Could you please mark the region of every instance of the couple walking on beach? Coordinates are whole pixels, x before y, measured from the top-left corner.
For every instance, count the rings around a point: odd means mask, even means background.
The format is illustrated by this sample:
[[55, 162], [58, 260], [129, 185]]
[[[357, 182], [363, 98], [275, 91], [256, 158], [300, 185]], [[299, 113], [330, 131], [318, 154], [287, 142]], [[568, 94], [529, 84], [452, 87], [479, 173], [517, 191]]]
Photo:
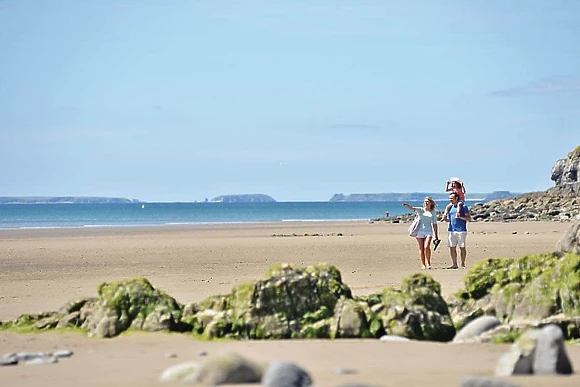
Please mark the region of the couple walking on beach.
[[[466, 248], [467, 226], [467, 222], [471, 220], [469, 209], [464, 203], [465, 188], [459, 179], [453, 178], [447, 182], [446, 191], [450, 192], [449, 197], [450, 202], [446, 207], [441, 220], [449, 222], [448, 229], [448, 244], [452, 265], [447, 269], [458, 269], [458, 256], [457, 247], [459, 247], [459, 253], [461, 261], [461, 268], [466, 268], [466, 262], [467, 252]], [[431, 269], [431, 244], [433, 241], [434, 246], [433, 250], [436, 250], [441, 241], [438, 234], [437, 214], [435, 210], [436, 204], [434, 200], [430, 197], [425, 197], [422, 207], [414, 207], [405, 202], [401, 204], [413, 211], [417, 214], [417, 226], [415, 232], [410, 235], [415, 237], [418, 244], [420, 261], [423, 269]]]

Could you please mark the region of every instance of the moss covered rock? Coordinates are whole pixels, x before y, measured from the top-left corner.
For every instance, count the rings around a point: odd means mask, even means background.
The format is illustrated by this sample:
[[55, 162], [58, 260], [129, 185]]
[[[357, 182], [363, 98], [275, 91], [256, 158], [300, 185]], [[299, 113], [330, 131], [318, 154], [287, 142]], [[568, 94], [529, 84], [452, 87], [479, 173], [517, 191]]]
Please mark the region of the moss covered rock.
[[[235, 286], [227, 296], [212, 296], [196, 305], [200, 312], [188, 318], [188, 323], [192, 324], [194, 330], [207, 338], [222, 337], [231, 337], [257, 339], [294, 338], [328, 336], [330, 322], [319, 323], [333, 315], [337, 302], [341, 297], [352, 298], [351, 292], [348, 286], [342, 282], [340, 271], [332, 265], [321, 264], [303, 268], [299, 268], [288, 265], [276, 265], [270, 268], [263, 279]], [[200, 319], [198, 315], [207, 315], [207, 309], [224, 312], [215, 316], [213, 320], [207, 324]]]
[[461, 327], [476, 317], [483, 315], [493, 315], [517, 330], [530, 326], [540, 326], [556, 319], [564, 330], [574, 334], [576, 321], [580, 313], [580, 256], [573, 253], [563, 254], [553, 253], [526, 256], [516, 259], [491, 259], [476, 263], [468, 272], [464, 279], [465, 287], [449, 304], [452, 316], [457, 327]]
[[148, 331], [176, 330], [182, 314], [182, 307], [176, 300], [160, 290], [155, 288], [145, 278], [134, 278], [108, 283], [101, 283], [98, 287], [98, 297], [85, 312], [86, 318], [83, 324], [83, 328], [87, 329], [91, 335], [95, 335], [99, 337], [113, 337], [129, 328]]
[[396, 335], [418, 340], [441, 341], [445, 342], [452, 340], [455, 334], [455, 330], [446, 302], [442, 297], [439, 283], [429, 276], [420, 273], [416, 273], [404, 279], [400, 291], [390, 287], [385, 288], [382, 295], [383, 308], [376, 310], [382, 320], [382, 324], [386, 333], [390, 335]]

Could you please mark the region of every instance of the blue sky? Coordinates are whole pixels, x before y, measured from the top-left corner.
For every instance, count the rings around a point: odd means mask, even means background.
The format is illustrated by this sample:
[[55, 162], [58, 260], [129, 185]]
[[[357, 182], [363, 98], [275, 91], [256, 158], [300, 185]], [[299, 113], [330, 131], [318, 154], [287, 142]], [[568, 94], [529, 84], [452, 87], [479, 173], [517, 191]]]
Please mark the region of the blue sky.
[[440, 192], [449, 176], [461, 176], [470, 192], [545, 190], [554, 185], [550, 178], [551, 166], [580, 144], [580, 2], [573, 0], [446, 0], [377, 1], [365, 0], [190, 1], [104, 0], [94, 1], [0, 0], [0, 196], [44, 195], [117, 196], [150, 201], [198, 201], [224, 194], [265, 193], [280, 201], [326, 201], [335, 193]]

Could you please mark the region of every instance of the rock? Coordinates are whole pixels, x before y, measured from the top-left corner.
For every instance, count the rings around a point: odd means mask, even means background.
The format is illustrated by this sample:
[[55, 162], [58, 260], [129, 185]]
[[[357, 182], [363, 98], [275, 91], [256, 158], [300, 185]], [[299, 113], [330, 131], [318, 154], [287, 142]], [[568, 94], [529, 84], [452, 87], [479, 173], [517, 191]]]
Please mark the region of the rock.
[[341, 298], [335, 306], [335, 314], [330, 327], [330, 334], [331, 338], [365, 338], [372, 337], [367, 320], [363, 305], [358, 303], [352, 299]]
[[489, 377], [479, 376], [471, 376], [463, 379], [460, 384], [460, 387], [517, 387], [517, 386], [506, 381]]
[[13, 365], [17, 365], [18, 363], [19, 362], [17, 357], [16, 356], [12, 356], [10, 357], [0, 358], [0, 366], [6, 366]]
[[539, 329], [529, 329], [523, 333], [517, 341], [511, 346], [509, 351], [501, 357], [496, 365], [495, 376], [501, 377], [522, 374], [533, 374], [534, 351], [536, 347], [536, 341], [539, 334]]
[[580, 222], [575, 222], [566, 232], [559, 242], [558, 242], [556, 247], [558, 251], [567, 252], [572, 252], [576, 254], [580, 254]]
[[342, 282], [340, 271], [334, 266], [322, 264], [301, 268], [283, 264], [270, 267], [264, 279], [235, 286], [229, 294], [224, 296], [212, 296], [198, 304], [196, 313], [184, 319], [186, 323], [191, 325], [194, 331], [208, 339], [219, 337], [250, 339], [273, 339], [330, 337], [330, 325], [338, 300], [344, 298], [337, 316], [340, 323], [335, 323], [335, 334], [353, 335], [359, 328], [364, 331], [366, 320], [359, 321], [360, 327], [355, 329], [356, 324], [350, 311], [361, 316], [361, 309], [347, 300], [352, 300], [351, 290]]
[[198, 362], [184, 362], [172, 366], [164, 370], [160, 376], [160, 382], [180, 382], [189, 377], [197, 372], [200, 366]]
[[261, 384], [266, 387], [307, 387], [312, 385], [312, 380], [309, 373], [294, 363], [279, 361], [274, 361], [269, 366], [264, 373]]
[[384, 335], [380, 337], [381, 342], [382, 341], [388, 341], [399, 342], [410, 341], [410, 339], [406, 337], [394, 335]]
[[52, 356], [50, 357], [37, 357], [26, 361], [26, 364], [31, 365], [36, 365], [53, 364], [58, 362], [58, 358]]
[[470, 322], [461, 329], [454, 338], [453, 341], [455, 343], [463, 343], [472, 341], [480, 336], [485, 332], [490, 330], [500, 325], [501, 323], [497, 317], [493, 316], [482, 316]]
[[535, 374], [569, 374], [573, 373], [571, 364], [564, 346], [562, 330], [556, 325], [547, 325], [541, 329], [537, 339], [537, 345], [535, 351], [533, 363], [533, 370]]
[[401, 336], [417, 340], [439, 341], [444, 342], [452, 340], [455, 335], [455, 329], [446, 303], [441, 295], [440, 284], [431, 277], [420, 272], [403, 279], [400, 291], [388, 286], [382, 291], [382, 310], [377, 310], [376, 314], [381, 320], [386, 334]]
[[175, 330], [181, 317], [181, 307], [176, 300], [160, 290], [156, 289], [144, 278], [134, 278], [108, 283], [99, 284], [98, 291], [99, 296], [96, 301], [90, 305], [90, 309], [83, 312], [87, 315], [82, 327], [88, 330], [90, 335], [106, 338], [116, 336], [130, 327], [134, 329], [150, 331]]
[[73, 354], [74, 353], [70, 350], [68, 350], [64, 349], [66, 350], [61, 350], [55, 351], [52, 355], [56, 358], [67, 358], [72, 356]]
[[208, 357], [195, 372], [182, 379], [183, 383], [190, 384], [200, 384], [214, 386], [226, 384], [241, 384], [258, 383], [262, 380], [263, 366], [248, 360], [236, 353], [226, 353]]
[[556, 323], [562, 328], [566, 335], [565, 339], [573, 339], [580, 338], [580, 299], [576, 289], [580, 288], [580, 255], [572, 254], [551, 253], [526, 256], [516, 259], [490, 259], [478, 262], [470, 269], [464, 278], [465, 288], [459, 292], [460, 296], [449, 300], [450, 313], [456, 326], [464, 326], [475, 318], [484, 315], [496, 316], [504, 324], [508, 324], [512, 332], [504, 336], [508, 339], [515, 336], [530, 326], [542, 326], [551, 322]]
[[40, 358], [51, 357], [52, 355], [51, 353], [45, 352], [19, 352], [15, 354], [11, 354], [11, 355], [7, 357], [15, 357], [19, 361], [23, 362], [31, 360]]

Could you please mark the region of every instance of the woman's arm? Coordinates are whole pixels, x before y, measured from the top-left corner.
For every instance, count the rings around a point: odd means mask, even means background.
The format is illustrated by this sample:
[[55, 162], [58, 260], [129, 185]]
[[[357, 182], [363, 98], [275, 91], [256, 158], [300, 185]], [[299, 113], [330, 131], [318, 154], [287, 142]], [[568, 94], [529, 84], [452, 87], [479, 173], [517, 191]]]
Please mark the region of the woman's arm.
[[452, 190], [452, 187], [449, 186], [449, 183], [451, 182], [447, 181], [446, 183], [445, 192], [448, 192]]
[[413, 211], [417, 210], [414, 207], [405, 202], [404, 203], [403, 201], [402, 206], [406, 207], [411, 210]]

